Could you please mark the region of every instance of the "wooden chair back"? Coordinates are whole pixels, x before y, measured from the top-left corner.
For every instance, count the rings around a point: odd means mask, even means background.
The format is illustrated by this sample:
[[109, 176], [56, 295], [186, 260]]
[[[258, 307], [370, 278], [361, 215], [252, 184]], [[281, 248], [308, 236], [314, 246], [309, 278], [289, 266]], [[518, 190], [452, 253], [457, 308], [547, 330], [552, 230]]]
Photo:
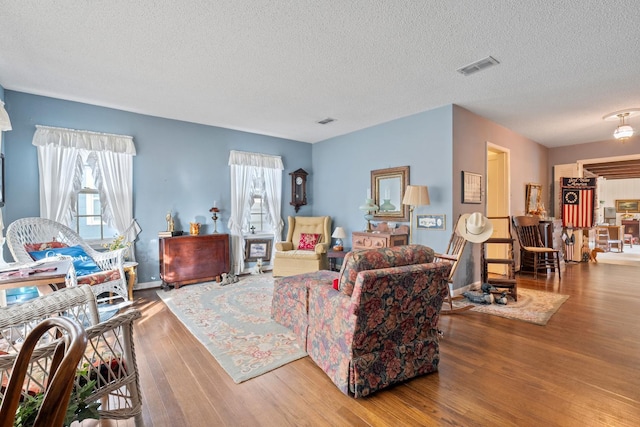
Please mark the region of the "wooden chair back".
[[540, 233], [539, 224], [539, 218], [532, 216], [513, 216], [513, 223], [519, 243], [521, 247], [545, 247]]
[[87, 335], [83, 327], [76, 321], [63, 317], [47, 318], [34, 327], [27, 337], [15, 361], [9, 381], [0, 408], [0, 427], [12, 427], [17, 409], [21, 399], [26, 376], [32, 362], [32, 356], [42, 337], [49, 329], [54, 328], [68, 332], [59, 339], [55, 348], [43, 401], [33, 426], [40, 427], [57, 427], [63, 425], [75, 380], [78, 365], [82, 358], [88, 342]]

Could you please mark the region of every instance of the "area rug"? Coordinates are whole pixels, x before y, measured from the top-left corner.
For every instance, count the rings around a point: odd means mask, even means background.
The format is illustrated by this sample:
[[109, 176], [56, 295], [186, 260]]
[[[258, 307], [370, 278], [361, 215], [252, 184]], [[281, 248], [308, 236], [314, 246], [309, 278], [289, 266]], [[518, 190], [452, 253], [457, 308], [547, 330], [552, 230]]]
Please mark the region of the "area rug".
[[184, 286], [170, 291], [161, 290], [157, 292], [160, 297], [176, 316], [210, 352], [237, 384], [275, 369], [307, 355], [296, 342], [295, 335], [288, 329], [272, 320], [270, 314], [273, 289], [273, 277], [269, 274], [255, 276], [240, 276], [239, 282], [223, 286], [214, 282]]
[[[552, 316], [569, 297], [568, 295], [564, 295], [548, 292], [526, 289], [518, 289], [518, 302], [515, 301], [509, 296], [507, 305], [494, 304], [478, 304], [472, 303], [475, 307], [470, 310], [511, 319], [519, 320], [540, 325], [546, 325], [549, 320]], [[459, 302], [466, 304], [471, 303], [466, 298]]]

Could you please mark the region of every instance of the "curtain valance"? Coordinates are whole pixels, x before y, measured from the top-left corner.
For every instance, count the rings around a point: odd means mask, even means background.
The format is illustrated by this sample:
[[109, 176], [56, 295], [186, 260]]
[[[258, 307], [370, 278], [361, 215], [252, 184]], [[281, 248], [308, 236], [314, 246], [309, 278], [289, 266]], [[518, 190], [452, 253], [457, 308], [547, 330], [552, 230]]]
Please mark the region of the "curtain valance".
[[102, 133], [36, 125], [36, 131], [33, 138], [32, 144], [36, 146], [43, 146], [52, 145], [62, 147], [81, 149], [93, 151], [107, 151], [132, 155], [137, 155], [132, 136]]
[[282, 170], [284, 169], [282, 161], [280, 156], [266, 155], [266, 154], [237, 151], [235, 150], [231, 150], [228, 165], [240, 165]]

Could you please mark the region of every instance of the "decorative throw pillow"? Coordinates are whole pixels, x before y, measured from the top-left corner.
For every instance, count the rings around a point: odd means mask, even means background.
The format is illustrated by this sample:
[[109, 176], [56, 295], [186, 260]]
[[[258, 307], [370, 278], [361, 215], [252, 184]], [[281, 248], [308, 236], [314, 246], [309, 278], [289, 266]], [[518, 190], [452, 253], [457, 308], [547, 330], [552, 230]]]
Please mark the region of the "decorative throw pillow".
[[41, 251], [54, 248], [59, 248], [68, 247], [68, 245], [64, 243], [53, 240], [53, 241], [49, 242], [39, 243], [29, 243], [24, 245], [25, 249], [28, 253], [35, 251]]
[[300, 239], [298, 246], [298, 249], [303, 250], [314, 250], [317, 243], [320, 237], [320, 234], [302, 233], [301, 232]]
[[34, 260], [38, 260], [49, 257], [54, 257], [58, 255], [66, 255], [72, 257], [77, 276], [83, 276], [102, 271], [80, 246], [72, 246], [70, 247], [53, 248], [45, 250], [28, 252]]

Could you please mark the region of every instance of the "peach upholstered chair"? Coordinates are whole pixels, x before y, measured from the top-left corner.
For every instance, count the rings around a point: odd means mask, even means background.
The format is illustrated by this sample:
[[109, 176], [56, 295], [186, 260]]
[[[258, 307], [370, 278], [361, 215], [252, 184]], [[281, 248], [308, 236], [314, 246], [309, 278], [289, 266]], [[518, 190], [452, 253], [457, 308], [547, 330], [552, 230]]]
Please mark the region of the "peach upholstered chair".
[[331, 218], [327, 216], [316, 217], [288, 216], [288, 231], [286, 241], [276, 243], [273, 271], [273, 276], [288, 276], [328, 269], [328, 259], [327, 254], [331, 240]]

